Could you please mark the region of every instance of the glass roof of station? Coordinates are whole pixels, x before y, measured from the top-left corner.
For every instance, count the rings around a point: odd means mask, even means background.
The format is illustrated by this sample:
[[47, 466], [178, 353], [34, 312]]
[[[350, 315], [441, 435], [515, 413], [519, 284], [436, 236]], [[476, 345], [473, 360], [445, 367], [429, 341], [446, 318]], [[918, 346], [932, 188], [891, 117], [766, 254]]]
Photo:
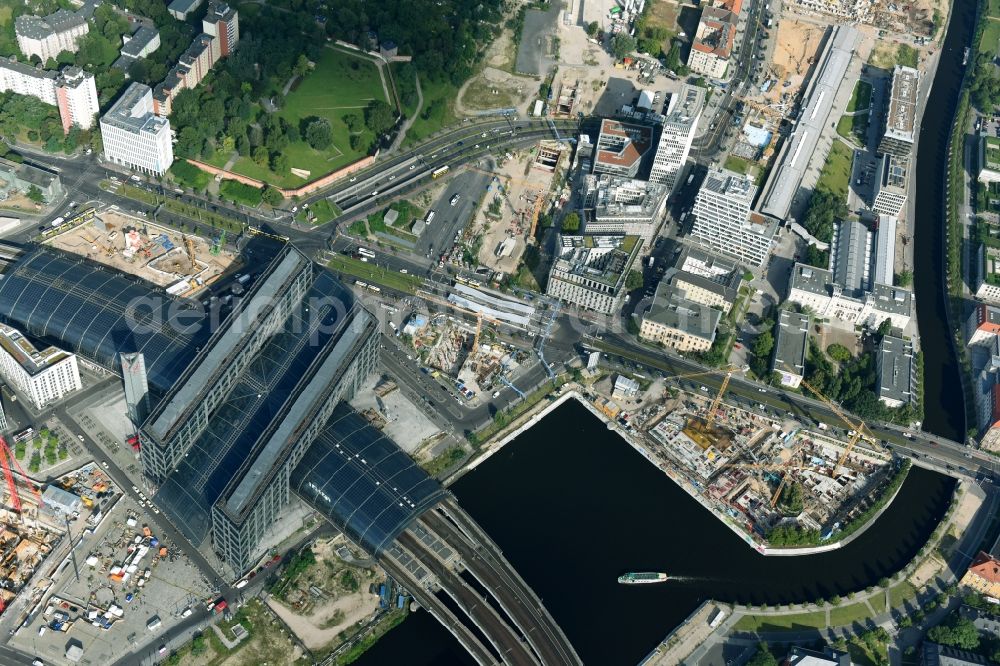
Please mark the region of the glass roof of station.
[[174, 383], [209, 337], [206, 314], [199, 305], [175, 298], [149, 283], [78, 256], [39, 246], [28, 251], [0, 279], [0, 321], [21, 330], [25, 334], [78, 354], [102, 366], [120, 371], [119, 352], [137, 352], [144, 354], [150, 388], [161, 395]]
[[348, 405], [340, 403], [317, 439], [308, 449], [290, 477], [291, 488], [301, 497], [371, 553], [379, 554], [417, 517], [445, 496], [445, 490], [391, 440]]

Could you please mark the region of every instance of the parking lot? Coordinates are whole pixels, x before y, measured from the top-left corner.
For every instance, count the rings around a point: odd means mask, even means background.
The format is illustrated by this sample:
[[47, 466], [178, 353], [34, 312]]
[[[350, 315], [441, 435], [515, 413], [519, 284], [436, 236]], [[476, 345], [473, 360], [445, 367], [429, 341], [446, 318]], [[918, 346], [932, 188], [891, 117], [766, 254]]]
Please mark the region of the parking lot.
[[45, 663], [62, 664], [74, 663], [65, 657], [68, 644], [73, 643], [83, 648], [82, 663], [98, 664], [109, 663], [123, 656], [167, 630], [182, 618], [186, 608], [198, 608], [212, 593], [211, 585], [174, 545], [160, 540], [154, 526], [143, 519], [143, 510], [136, 501], [126, 496], [120, 498], [93, 533], [73, 534], [81, 540], [70, 561], [60, 569], [45, 597], [28, 624], [17, 631], [11, 641], [12, 646], [40, 657]]

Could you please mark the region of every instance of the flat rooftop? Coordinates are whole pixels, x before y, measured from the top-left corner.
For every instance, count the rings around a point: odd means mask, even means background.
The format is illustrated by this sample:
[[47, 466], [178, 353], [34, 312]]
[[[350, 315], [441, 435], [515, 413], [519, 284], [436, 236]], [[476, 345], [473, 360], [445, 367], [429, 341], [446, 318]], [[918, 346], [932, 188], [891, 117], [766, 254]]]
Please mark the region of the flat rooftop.
[[815, 73], [805, 102], [792, 135], [788, 138], [780, 156], [780, 163], [772, 172], [767, 184], [768, 190], [761, 206], [761, 212], [782, 220], [788, 216], [791, 206], [816, 147], [820, 135], [827, 123], [837, 91], [845, 76], [859, 38], [859, 32], [853, 26], [833, 26], [828, 42]]
[[886, 135], [913, 143], [916, 112], [916, 106], [919, 83], [919, 73], [916, 69], [900, 65], [896, 65], [894, 69], [887, 116], [886, 121]]
[[902, 402], [908, 402], [914, 398], [914, 386], [915, 379], [914, 366], [915, 360], [912, 342], [886, 334], [881, 343], [879, 350], [879, 371], [878, 375], [879, 397]]
[[683, 298], [681, 291], [667, 281], [661, 281], [657, 287], [652, 305], [643, 317], [657, 323], [709, 341], [714, 341], [717, 327], [722, 315], [721, 311]]
[[809, 316], [789, 310], [784, 309], [779, 312], [779, 322], [775, 343], [775, 353], [773, 367], [774, 371], [792, 373], [800, 376], [804, 374], [804, 370], [808, 346]]
[[652, 144], [652, 128], [647, 126], [630, 124], [610, 119], [603, 119], [601, 127], [601, 137], [608, 137], [621, 141], [619, 147], [612, 149], [600, 146], [600, 137], [595, 159], [596, 164], [604, 164], [622, 167], [630, 167], [640, 160]]
[[48, 347], [40, 350], [16, 329], [6, 325], [0, 324], [0, 347], [17, 362], [27, 374], [34, 376], [68, 358], [72, 355], [54, 347]]

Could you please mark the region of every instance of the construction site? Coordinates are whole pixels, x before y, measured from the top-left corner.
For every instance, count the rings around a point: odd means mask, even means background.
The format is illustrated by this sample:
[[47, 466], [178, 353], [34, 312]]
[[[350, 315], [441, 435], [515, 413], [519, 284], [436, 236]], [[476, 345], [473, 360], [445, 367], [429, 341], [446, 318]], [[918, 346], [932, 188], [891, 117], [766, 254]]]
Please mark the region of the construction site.
[[509, 152], [492, 175], [489, 192], [484, 199], [482, 208], [466, 232], [469, 238], [481, 239], [478, 251], [478, 263], [498, 273], [508, 275], [515, 274], [528, 244], [533, 243], [539, 217], [552, 203], [551, 191], [558, 170], [565, 168], [569, 154], [563, 145], [553, 142], [542, 142], [533, 148], [513, 154]]
[[[713, 395], [704, 389], [689, 394], [655, 386], [644, 395], [636, 408], [627, 413], [607, 394], [593, 400], [597, 409], [645, 440], [657, 464], [708, 505], [763, 542], [775, 527], [784, 526], [817, 532], [824, 541], [835, 537], [842, 527], [861, 514], [882, 495], [879, 489], [888, 481], [894, 468], [892, 455], [867, 430], [865, 424], [843, 413], [838, 407], [807, 385], [803, 386], [841, 416], [847, 435], [839, 437], [826, 426], [817, 429], [812, 421], [806, 423], [761, 404], [736, 406], [723, 402], [731, 373], [726, 373], [719, 391]], [[667, 378], [667, 380], [689, 380], [706, 372]]]
[[132, 274], [165, 288], [171, 294], [184, 297], [195, 297], [208, 285], [235, 268], [238, 258], [224, 248], [226, 231], [221, 231], [217, 237], [209, 241], [197, 236], [154, 223], [143, 217], [127, 213], [112, 206], [101, 210], [86, 210], [57, 228], [46, 232], [44, 242], [59, 249], [83, 256], [121, 271]]

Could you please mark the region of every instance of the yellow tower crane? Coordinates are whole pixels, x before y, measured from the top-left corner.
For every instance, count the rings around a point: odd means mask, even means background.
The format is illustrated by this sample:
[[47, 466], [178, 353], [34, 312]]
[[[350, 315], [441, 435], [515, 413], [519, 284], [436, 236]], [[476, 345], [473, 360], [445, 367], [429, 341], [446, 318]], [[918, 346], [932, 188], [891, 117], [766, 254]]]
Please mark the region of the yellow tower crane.
[[196, 253], [195, 248], [194, 241], [190, 237], [185, 235], [183, 239], [191, 265], [191, 269], [197, 269]]
[[[861, 420], [855, 425], [848, 417], [838, 405], [828, 398], [820, 391], [811, 385], [803, 379], [801, 383], [814, 394], [826, 405], [843, 420], [854, 433], [848, 442], [842, 454], [832, 472], [832, 478], [838, 478], [840, 467], [843, 467], [857, 442], [864, 437], [864, 432], [867, 430], [866, 424]], [[864, 438], [870, 441], [878, 441], [874, 437], [870, 435]]]
[[733, 373], [733, 369], [729, 369], [726, 373], [719, 390], [710, 407], [705, 420], [705, 430], [708, 431], [712, 428], [718, 408], [721, 403]]

